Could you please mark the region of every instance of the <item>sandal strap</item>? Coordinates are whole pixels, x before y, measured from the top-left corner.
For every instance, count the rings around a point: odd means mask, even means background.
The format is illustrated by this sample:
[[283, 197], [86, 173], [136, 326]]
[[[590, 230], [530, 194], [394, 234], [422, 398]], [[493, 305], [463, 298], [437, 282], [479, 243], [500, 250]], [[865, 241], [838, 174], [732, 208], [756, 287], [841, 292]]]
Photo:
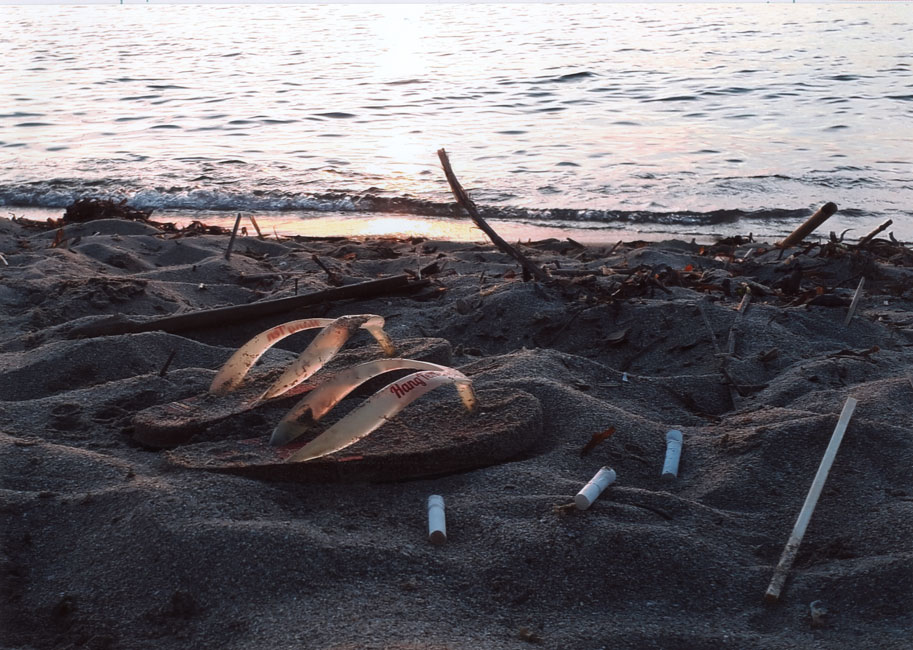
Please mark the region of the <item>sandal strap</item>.
[[360, 385], [379, 375], [392, 371], [405, 369], [447, 372], [453, 370], [445, 366], [429, 362], [399, 358], [390, 358], [364, 362], [337, 372], [334, 376], [311, 391], [302, 399], [282, 418], [273, 431], [270, 444], [274, 446], [281, 446], [289, 443], [307, 431], [337, 404]]
[[379, 427], [410, 403], [422, 395], [444, 384], [451, 384], [455, 386], [467, 410], [471, 412], [475, 410], [477, 402], [470, 379], [458, 371], [448, 368], [438, 371], [420, 371], [388, 384], [339, 421], [288, 458], [286, 462], [300, 462], [310, 460], [333, 453], [351, 445], [368, 435]]
[[384, 323], [384, 317], [368, 314], [339, 317], [320, 331], [314, 339], [298, 357], [263, 394], [259, 401], [275, 398], [285, 393], [309, 378], [331, 360], [347, 341], [358, 329], [363, 328], [373, 335], [388, 356], [395, 354], [395, 348], [382, 328]]
[[[256, 335], [237, 350], [219, 370], [211, 383], [209, 393], [216, 395], [224, 395], [238, 388], [249, 371], [266, 351], [281, 340], [293, 334], [310, 329], [325, 328], [332, 325], [341, 319], [319, 318], [294, 320], [278, 325]], [[361, 315], [361, 316], [341, 318], [364, 318], [360, 325], [370, 332], [388, 355], [394, 354], [392, 342], [383, 330], [384, 318], [374, 315]], [[301, 354], [305, 354], [312, 348], [310, 346]]]

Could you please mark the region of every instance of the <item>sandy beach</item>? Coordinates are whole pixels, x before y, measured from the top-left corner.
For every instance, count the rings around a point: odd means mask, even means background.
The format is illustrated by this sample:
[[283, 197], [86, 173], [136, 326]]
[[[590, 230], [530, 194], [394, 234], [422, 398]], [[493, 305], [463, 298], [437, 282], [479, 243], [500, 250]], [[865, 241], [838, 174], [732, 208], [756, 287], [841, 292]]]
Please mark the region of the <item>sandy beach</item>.
[[[559, 238], [523, 244], [520, 249], [548, 273], [548, 281], [524, 281], [519, 264], [490, 244], [427, 239], [256, 237], [250, 225], [226, 260], [228, 235], [197, 228], [166, 232], [152, 223], [116, 219], [43, 226], [0, 218], [0, 553], [2, 648], [264, 648], [440, 650], [519, 649], [910, 648], [913, 625], [913, 416], [913, 250], [882, 235], [865, 248], [814, 234], [800, 247], [777, 249], [772, 241], [617, 243], [590, 246]], [[205, 393], [218, 368], [250, 337], [290, 320], [376, 313], [394, 344], [434, 344], [438, 360], [471, 378], [482, 406], [479, 416], [441, 417], [460, 402], [448, 385], [419, 399], [390, 422], [390, 431], [412, 431], [427, 447], [468, 441], [461, 471], [430, 475], [412, 462], [409, 480], [359, 480], [358, 475], [310, 474], [307, 462], [271, 477], [209, 471], [177, 462], [192, 448], [265, 439], [296, 400], [282, 400], [223, 419], [169, 450], [137, 443], [134, 418], [143, 410]], [[171, 332], [139, 325], [169, 316], [293, 297], [402, 274], [408, 279], [398, 290]], [[851, 396], [859, 402], [778, 603], [764, 603], [764, 595], [845, 402]], [[314, 336], [306, 332], [282, 339], [259, 365], [276, 369], [290, 364]], [[521, 442], [501, 460], [493, 448], [468, 446], [474, 433], [502, 425]], [[445, 498], [448, 540], [440, 546], [428, 541], [426, 499], [434, 493]], [[618, 475], [587, 511], [574, 508], [574, 495], [605, 465]], [[381, 428], [339, 455], [394, 454], [396, 446]], [[681, 430], [684, 440], [678, 477], [661, 478], [668, 430]], [[342, 361], [375, 351], [374, 339], [360, 331], [343, 347]], [[358, 392], [337, 407], [345, 413], [368, 395]]]

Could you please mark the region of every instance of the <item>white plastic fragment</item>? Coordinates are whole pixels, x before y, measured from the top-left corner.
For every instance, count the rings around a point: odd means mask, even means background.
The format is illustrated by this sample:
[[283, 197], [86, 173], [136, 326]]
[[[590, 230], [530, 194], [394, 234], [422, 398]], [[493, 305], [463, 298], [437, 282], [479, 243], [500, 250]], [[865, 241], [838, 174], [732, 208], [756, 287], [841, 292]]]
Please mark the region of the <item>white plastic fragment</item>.
[[579, 492], [574, 499], [575, 504], [578, 509], [583, 510], [587, 509], [605, 489], [609, 485], [615, 481], [616, 477], [616, 471], [607, 467], [603, 467], [594, 476]]
[[627, 372], [623, 372], [623, 374], [621, 380], [623, 382], [627, 382], [629, 381]]
[[677, 430], [669, 430], [666, 435], [667, 446], [664, 464], [661, 476], [665, 479], [673, 479], [677, 477], [683, 439], [683, 435], [681, 431]]
[[444, 505], [444, 498], [440, 495], [430, 495], [427, 502], [428, 520], [428, 538], [431, 543], [436, 545], [440, 545], [446, 542], [446, 523]]

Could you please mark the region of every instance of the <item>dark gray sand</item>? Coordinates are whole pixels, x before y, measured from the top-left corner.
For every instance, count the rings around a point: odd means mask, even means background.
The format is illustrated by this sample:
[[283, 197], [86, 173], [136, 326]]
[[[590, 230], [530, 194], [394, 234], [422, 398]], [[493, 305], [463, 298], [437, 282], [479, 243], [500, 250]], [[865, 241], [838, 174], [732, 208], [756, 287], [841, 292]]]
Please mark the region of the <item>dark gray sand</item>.
[[[913, 648], [913, 254], [883, 242], [868, 252], [834, 244], [794, 257], [757, 241], [713, 247], [681, 242], [582, 248], [556, 239], [521, 247], [555, 277], [551, 283], [523, 282], [518, 265], [490, 245], [416, 240], [238, 240], [231, 261], [225, 261], [226, 235], [163, 234], [147, 223], [106, 220], [65, 227], [65, 241], [7, 219], [0, 224], [0, 447], [0, 647], [14, 648], [518, 649]], [[130, 437], [136, 412], [205, 391], [216, 370], [248, 337], [286, 320], [363, 313], [382, 314], [392, 339], [444, 338], [452, 345], [452, 360], [480, 389], [528, 392], [541, 405], [541, 435], [512, 461], [491, 465], [480, 453], [476, 470], [402, 482], [280, 482], [184, 468], [169, 461], [169, 451], [144, 449]], [[328, 288], [328, 275], [311, 259], [314, 254], [345, 284], [415, 270], [437, 261], [442, 269], [418, 292], [322, 305], [210, 329], [70, 338], [71, 330], [117, 314], [150, 318]], [[779, 603], [767, 605], [762, 599], [846, 398], [859, 402]], [[267, 437], [290, 403], [231, 416], [190, 442]], [[616, 470], [618, 478], [587, 511], [569, 508], [575, 494], [604, 464]], [[431, 493], [445, 496], [449, 540], [440, 547], [428, 543], [425, 501]], [[679, 478], [661, 480], [667, 430], [685, 432]], [[312, 336], [286, 338], [264, 359], [287, 364]], [[844, 326], [851, 296], [862, 276], [867, 282], [856, 315]], [[611, 426], [616, 433], [582, 456], [583, 445]], [[430, 418], [440, 439], [455, 435], [445, 418]], [[423, 398], [458, 404], [446, 386]], [[814, 600], [828, 610], [821, 621], [809, 616]], [[743, 315], [736, 311], [747, 286], [752, 298]], [[346, 348], [374, 344], [362, 332]]]

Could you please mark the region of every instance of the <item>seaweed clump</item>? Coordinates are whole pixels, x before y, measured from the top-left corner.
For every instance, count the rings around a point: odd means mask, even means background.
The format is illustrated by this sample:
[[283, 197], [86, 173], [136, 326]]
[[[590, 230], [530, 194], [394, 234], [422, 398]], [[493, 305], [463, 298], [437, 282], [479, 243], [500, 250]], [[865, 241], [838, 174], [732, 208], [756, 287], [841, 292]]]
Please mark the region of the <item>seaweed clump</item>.
[[75, 201], [67, 207], [63, 216], [63, 224], [79, 223], [102, 219], [112, 218], [139, 221], [147, 221], [152, 214], [152, 210], [141, 210], [128, 205], [126, 199], [116, 202], [111, 199], [83, 198]]

